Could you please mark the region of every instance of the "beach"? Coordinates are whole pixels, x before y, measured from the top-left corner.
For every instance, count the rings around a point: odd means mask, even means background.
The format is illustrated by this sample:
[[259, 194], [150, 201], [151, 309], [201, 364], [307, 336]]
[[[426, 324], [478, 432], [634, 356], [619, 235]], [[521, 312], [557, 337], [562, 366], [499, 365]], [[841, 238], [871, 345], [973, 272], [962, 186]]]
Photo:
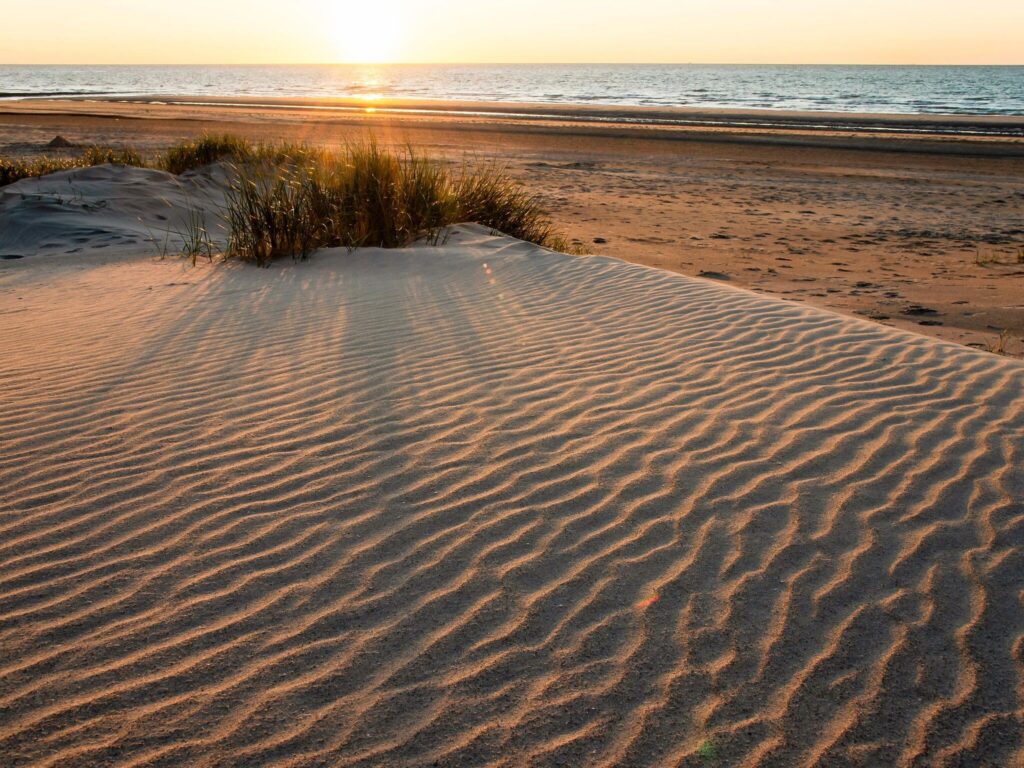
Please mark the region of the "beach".
[[1024, 243], [1024, 142], [1021, 118], [851, 115], [710, 110], [361, 100], [235, 99], [227, 107], [222, 99], [188, 97], [179, 103], [154, 103], [150, 100], [37, 100], [0, 103], [0, 152], [28, 156], [49, 152], [44, 146], [58, 134], [76, 143], [127, 144], [154, 153], [183, 137], [228, 130], [256, 140], [297, 140], [332, 146], [371, 135], [388, 144], [410, 144], [456, 163], [502, 163], [543, 197], [559, 226], [587, 250], [693, 276], [708, 275], [747, 288], [974, 347], [1024, 355], [1024, 266], [1018, 263]]
[[132, 256], [132, 244], [5, 263], [0, 271], [3, 318], [0, 429], [0, 751], [7, 765], [286, 766], [649, 766], [1010, 766], [1024, 759], [1020, 703], [1024, 469], [1024, 366], [1015, 360], [734, 287], [614, 259], [563, 255], [466, 225], [451, 231], [443, 246], [317, 252], [309, 262], [277, 262], [269, 268]]
[[[0, 189], [0, 766], [15, 768], [563, 766], [1004, 768], [1024, 764], [1024, 142], [1014, 117], [857, 116], [649, 109], [468, 104], [309, 102], [78, 99], [0, 102], [0, 156], [75, 154], [92, 144], [133, 147], [150, 159], [182, 139], [227, 131], [253, 141], [296, 141], [333, 148], [369, 139], [442, 159], [443, 169], [500, 165], [541, 199], [577, 254], [561, 252], [466, 221], [392, 248], [316, 247], [303, 258], [224, 257], [230, 235], [220, 216], [267, 155], [186, 168], [102, 163], [19, 180]], [[202, 224], [203, 244], [184, 257], [187, 237]], [[335, 164], [334, 195], [352, 189]], [[300, 152], [270, 166], [283, 175]]]

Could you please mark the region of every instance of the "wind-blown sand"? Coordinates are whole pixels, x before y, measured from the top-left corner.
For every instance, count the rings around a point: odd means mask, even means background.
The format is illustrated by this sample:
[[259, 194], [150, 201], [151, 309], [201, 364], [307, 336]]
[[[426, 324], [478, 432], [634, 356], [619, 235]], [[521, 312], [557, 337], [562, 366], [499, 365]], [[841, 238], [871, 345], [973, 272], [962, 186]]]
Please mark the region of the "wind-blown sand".
[[442, 248], [318, 253], [312, 261], [261, 269], [109, 255], [118, 249], [0, 263], [0, 756], [10, 766], [836, 765], [1005, 766], [1024, 763], [1024, 366], [1020, 362], [721, 285], [603, 257], [576, 259], [464, 226]]

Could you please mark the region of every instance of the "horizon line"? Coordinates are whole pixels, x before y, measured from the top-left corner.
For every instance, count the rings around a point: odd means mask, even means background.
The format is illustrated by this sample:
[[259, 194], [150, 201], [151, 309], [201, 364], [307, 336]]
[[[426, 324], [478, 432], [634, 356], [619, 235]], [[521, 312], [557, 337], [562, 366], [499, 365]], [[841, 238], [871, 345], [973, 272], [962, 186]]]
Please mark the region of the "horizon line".
[[86, 67], [108, 67], [125, 66], [148, 67], [272, 67], [295, 66], [351, 66], [374, 67], [429, 66], [655, 66], [716, 66], [855, 67], [1024, 67], [1024, 63], [960, 63], [956, 62], [940, 63], [842, 62], [738, 62], [670, 61], [660, 62], [627, 61], [533, 62], [466, 61], [366, 62], [338, 62], [318, 61], [280, 62], [153, 62], [0, 62], [2, 67], [56, 67], [63, 66]]

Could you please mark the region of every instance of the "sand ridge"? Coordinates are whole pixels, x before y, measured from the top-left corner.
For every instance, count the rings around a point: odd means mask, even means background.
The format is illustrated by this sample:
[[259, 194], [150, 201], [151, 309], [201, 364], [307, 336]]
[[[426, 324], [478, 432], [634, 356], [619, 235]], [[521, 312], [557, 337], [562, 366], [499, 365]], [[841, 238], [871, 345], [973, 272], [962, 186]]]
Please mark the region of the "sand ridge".
[[0, 488], [0, 751], [12, 765], [360, 765], [759, 765], [1014, 765], [1024, 760], [1024, 611], [1024, 364], [718, 284], [600, 257], [572, 258], [464, 226], [442, 248], [318, 253], [311, 262], [256, 268], [141, 259], [29, 259], [0, 265]]

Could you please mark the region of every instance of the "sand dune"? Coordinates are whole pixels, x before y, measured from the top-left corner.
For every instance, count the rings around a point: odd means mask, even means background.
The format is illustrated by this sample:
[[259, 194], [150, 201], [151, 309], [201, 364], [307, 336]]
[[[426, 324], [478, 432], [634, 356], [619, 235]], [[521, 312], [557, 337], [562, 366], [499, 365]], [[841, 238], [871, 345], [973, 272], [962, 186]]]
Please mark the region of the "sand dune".
[[111, 249], [138, 255], [140, 250], [161, 254], [180, 252], [183, 238], [188, 235], [190, 215], [193, 211], [201, 211], [210, 240], [223, 247], [228, 237], [221, 218], [228, 184], [224, 168], [214, 165], [178, 176], [157, 170], [109, 165], [57, 172], [40, 178], [28, 178], [0, 189], [0, 257], [7, 260], [26, 257], [53, 257]]
[[568, 258], [466, 226], [442, 248], [321, 253], [311, 262], [260, 269], [86, 256], [5, 262], [0, 270], [0, 486], [0, 756], [10, 766], [836, 765], [1003, 766], [1024, 764], [1024, 364], [725, 286], [603, 258]]

